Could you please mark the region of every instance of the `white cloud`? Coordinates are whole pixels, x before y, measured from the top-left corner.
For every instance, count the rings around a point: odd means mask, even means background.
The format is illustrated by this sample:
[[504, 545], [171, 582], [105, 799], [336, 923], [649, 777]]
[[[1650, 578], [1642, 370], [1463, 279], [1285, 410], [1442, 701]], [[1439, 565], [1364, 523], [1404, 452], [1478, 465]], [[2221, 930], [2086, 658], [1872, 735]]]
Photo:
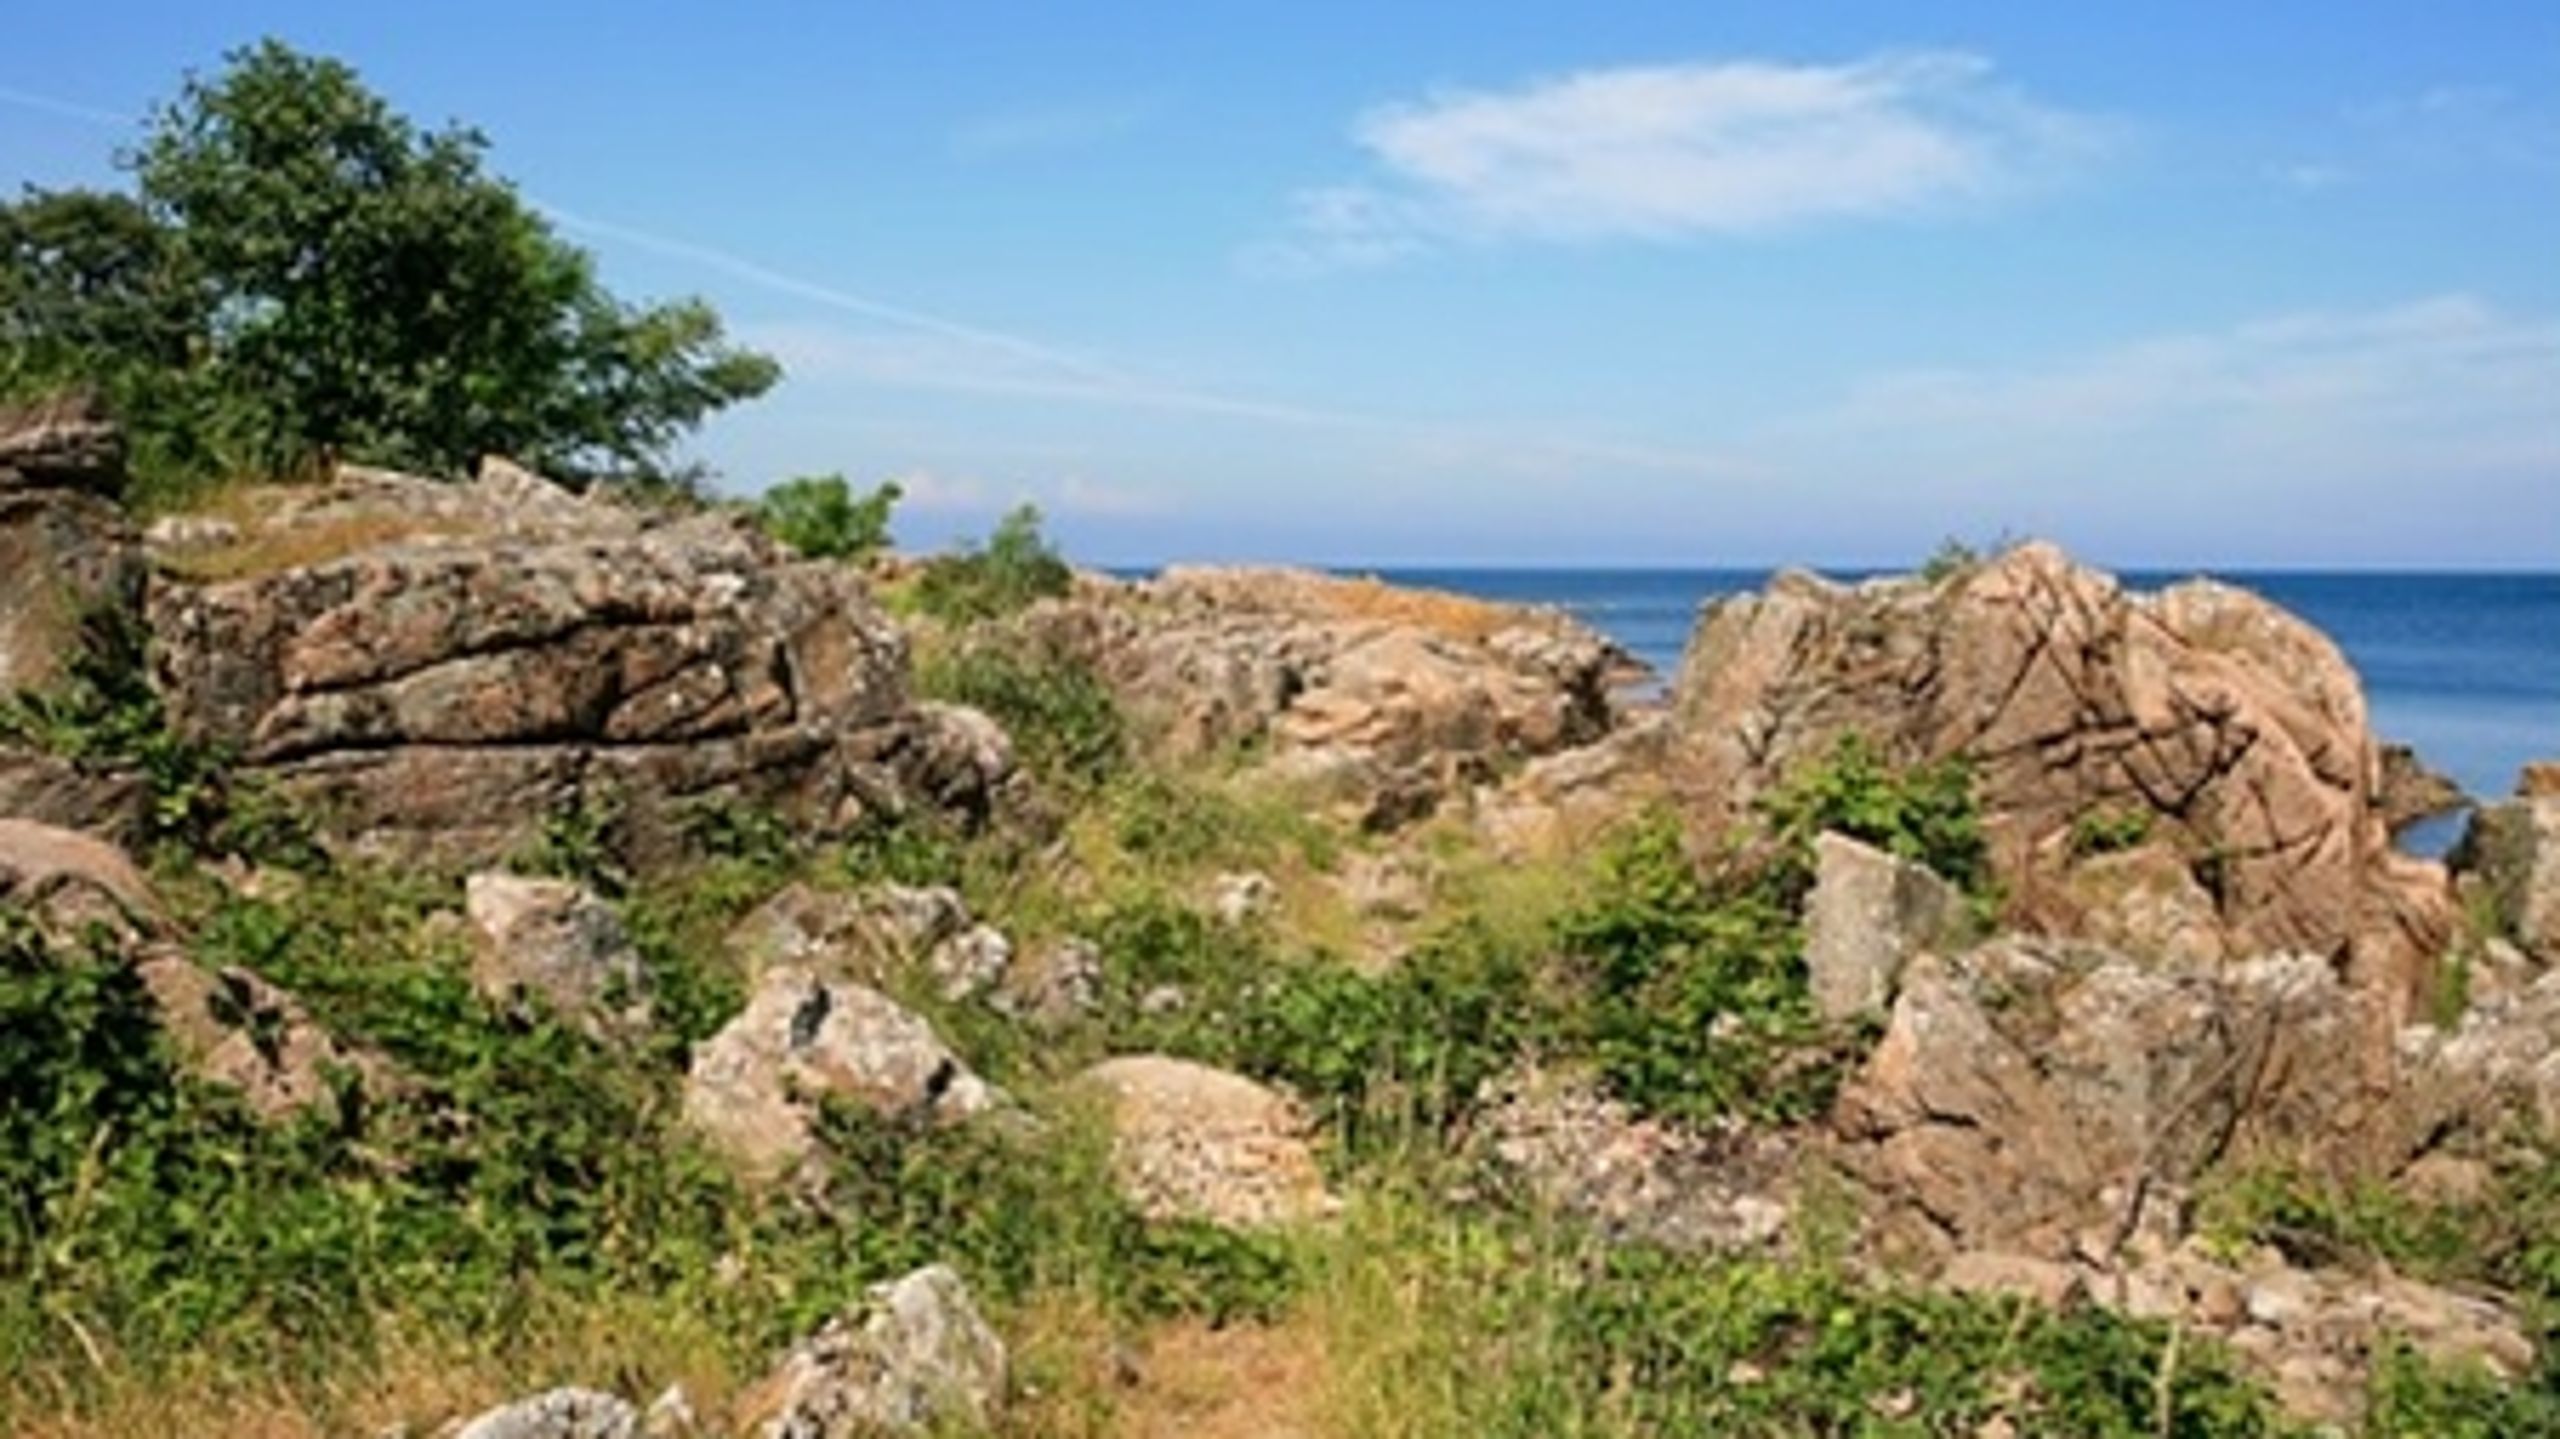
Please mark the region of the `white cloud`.
[[1449, 91], [1372, 110], [1353, 129], [1381, 172], [1367, 182], [1310, 188], [1294, 197], [1294, 239], [1256, 262], [1373, 263], [1452, 239], [1674, 238], [1759, 232], [1816, 221], [1900, 215], [1984, 199], [2017, 187], [2104, 146], [2107, 126], [2034, 103], [1995, 81], [1989, 61], [1963, 52], [1890, 53], [1829, 67], [1746, 60], [1592, 70], [1500, 92]]

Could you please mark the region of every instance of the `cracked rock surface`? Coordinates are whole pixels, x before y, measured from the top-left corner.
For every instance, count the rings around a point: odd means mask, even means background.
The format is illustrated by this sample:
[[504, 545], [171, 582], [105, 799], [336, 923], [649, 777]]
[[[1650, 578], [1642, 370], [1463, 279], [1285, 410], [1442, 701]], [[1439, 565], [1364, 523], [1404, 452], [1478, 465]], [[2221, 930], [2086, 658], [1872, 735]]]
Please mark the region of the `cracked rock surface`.
[[2097, 813], [2125, 815], [2192, 880], [2212, 916], [2216, 951], [2235, 957], [2278, 952], [2319, 954], [2405, 1002], [2421, 992], [2452, 928], [2453, 909], [2441, 867], [2395, 854], [2380, 796], [2381, 766], [2357, 679], [2336, 647], [2304, 622], [2248, 592], [2202, 579], [2140, 596], [2046, 544], [2028, 544], [1938, 581], [1909, 577], [1845, 587], [1799, 573], [1712, 607], [1693, 634], [1674, 693], [1673, 777], [1685, 811], [1701, 837], [1720, 835], [1797, 764], [1822, 758], [1844, 734], [1863, 735], [1899, 763], [1961, 757], [1972, 766], [1997, 867], [2018, 918], [2047, 933], [2083, 933], [2090, 916], [2069, 890], [2076, 824]]

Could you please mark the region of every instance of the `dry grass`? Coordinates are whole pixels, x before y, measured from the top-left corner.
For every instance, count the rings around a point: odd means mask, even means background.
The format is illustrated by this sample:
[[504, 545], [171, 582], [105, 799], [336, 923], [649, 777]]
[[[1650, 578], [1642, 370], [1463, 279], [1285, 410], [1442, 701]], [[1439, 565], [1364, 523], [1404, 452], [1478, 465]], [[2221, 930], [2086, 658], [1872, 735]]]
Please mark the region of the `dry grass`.
[[400, 541], [470, 537], [477, 529], [455, 518], [396, 513], [376, 510], [323, 516], [265, 529], [245, 529], [239, 540], [164, 557], [167, 567], [186, 578], [205, 583], [265, 576], [328, 562]]
[[0, 1378], [0, 1431], [16, 1439], [155, 1439], [178, 1435], [222, 1435], [229, 1439], [335, 1439], [396, 1429], [421, 1434], [532, 1392], [571, 1383], [616, 1390], [644, 1402], [672, 1383], [681, 1383], [700, 1413], [715, 1416], [734, 1394], [740, 1378], [723, 1363], [717, 1337], [690, 1321], [641, 1304], [605, 1301], [567, 1312], [533, 1340], [500, 1352], [443, 1338], [394, 1332], [379, 1344], [369, 1363], [330, 1364], [324, 1377], [299, 1381], [205, 1360], [147, 1373], [114, 1365], [72, 1373], [23, 1371]]
[[1333, 617], [1404, 625], [1472, 643], [1518, 624], [1521, 616], [1516, 608], [1454, 593], [1392, 585], [1372, 575], [1356, 578], [1319, 578], [1310, 582], [1309, 597]]
[[1300, 1318], [1275, 1326], [1240, 1325], [1217, 1329], [1193, 1320], [1164, 1327], [1151, 1335], [1135, 1360], [1136, 1383], [1123, 1394], [1111, 1433], [1124, 1439], [1315, 1439], [1333, 1433], [1321, 1408], [1327, 1385], [1327, 1356], [1322, 1332], [1312, 1320]]

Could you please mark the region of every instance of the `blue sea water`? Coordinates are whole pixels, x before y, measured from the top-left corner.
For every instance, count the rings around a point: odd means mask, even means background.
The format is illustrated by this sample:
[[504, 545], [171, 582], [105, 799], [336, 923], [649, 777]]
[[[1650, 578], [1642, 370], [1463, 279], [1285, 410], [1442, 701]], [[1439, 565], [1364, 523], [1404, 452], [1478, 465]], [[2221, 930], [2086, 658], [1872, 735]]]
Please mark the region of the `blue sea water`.
[[[2382, 738], [2411, 744], [2423, 760], [2477, 797], [2505, 796], [2527, 759], [2560, 757], [2560, 574], [2522, 574], [2286, 571], [2217, 573], [2214, 577], [2255, 590], [2307, 619], [2333, 638], [2362, 676], [2374, 728]], [[1377, 572], [1390, 581], [1435, 587], [1499, 600], [1556, 605], [1609, 634], [1667, 678], [1673, 673], [1701, 605], [1716, 597], [1763, 586], [1767, 570], [1402, 568]], [[2187, 577], [2181, 574], [2129, 573], [2122, 578], [2133, 588], [2155, 588]]]

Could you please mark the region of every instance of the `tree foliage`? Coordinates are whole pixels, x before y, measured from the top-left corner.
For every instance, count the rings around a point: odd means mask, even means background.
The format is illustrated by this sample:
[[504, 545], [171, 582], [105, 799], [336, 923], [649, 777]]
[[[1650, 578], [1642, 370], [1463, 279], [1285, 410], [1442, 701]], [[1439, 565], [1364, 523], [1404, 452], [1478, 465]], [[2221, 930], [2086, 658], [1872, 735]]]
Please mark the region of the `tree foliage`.
[[779, 375], [772, 360], [727, 344], [716, 316], [698, 301], [635, 307], [606, 292], [585, 253], [559, 239], [532, 204], [481, 167], [486, 139], [467, 127], [420, 131], [336, 60], [303, 55], [273, 40], [231, 53], [219, 75], [189, 78], [120, 162], [134, 177], [134, 194], [32, 191], [0, 211], [0, 388], [23, 391], [72, 381], [102, 386], [136, 432], [138, 469], [163, 484], [233, 469], [282, 470], [331, 453], [447, 473], [499, 451], [575, 480], [615, 474], [662, 478], [670, 443], [712, 411], [766, 390]]

